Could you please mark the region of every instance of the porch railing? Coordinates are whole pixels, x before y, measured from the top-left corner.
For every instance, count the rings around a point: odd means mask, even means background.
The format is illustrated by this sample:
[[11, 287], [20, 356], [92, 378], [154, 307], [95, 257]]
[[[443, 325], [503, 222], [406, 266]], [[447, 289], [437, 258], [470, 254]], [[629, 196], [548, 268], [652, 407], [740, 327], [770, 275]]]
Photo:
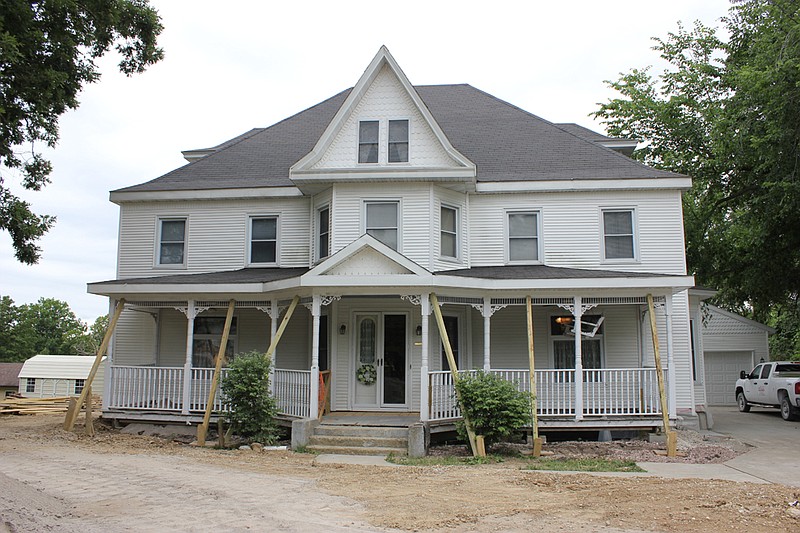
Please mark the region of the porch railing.
[[[652, 368], [636, 368], [632, 369], [595, 369], [583, 371], [583, 404], [580, 410], [583, 417], [602, 416], [653, 416], [661, 414], [656, 370]], [[547, 369], [536, 371], [537, 403], [537, 412], [540, 417], [576, 416], [575, 393], [575, 370]], [[452, 376], [449, 371], [429, 371], [429, 420], [442, 420], [458, 418], [462, 415], [455, 398]], [[528, 370], [499, 370], [491, 369], [491, 373], [515, 384], [519, 391], [530, 392]], [[461, 371], [460, 374], [472, 374], [477, 371]]]
[[183, 368], [171, 367], [112, 366], [106, 379], [110, 379], [110, 397], [106, 399], [106, 405], [111, 408], [121, 409], [180, 411], [183, 407]]
[[310, 404], [311, 384], [311, 370], [289, 370], [275, 369], [273, 379], [273, 393], [276, 399], [278, 406], [278, 412], [283, 415], [302, 418], [307, 418], [311, 416]]
[[[190, 411], [205, 411], [212, 382], [214, 372], [214, 368], [192, 368], [191, 392]], [[212, 411], [217, 412], [228, 411], [228, 406], [224, 401], [220, 388], [218, 387], [213, 401]], [[226, 376], [228, 369], [221, 369], [220, 380]]]

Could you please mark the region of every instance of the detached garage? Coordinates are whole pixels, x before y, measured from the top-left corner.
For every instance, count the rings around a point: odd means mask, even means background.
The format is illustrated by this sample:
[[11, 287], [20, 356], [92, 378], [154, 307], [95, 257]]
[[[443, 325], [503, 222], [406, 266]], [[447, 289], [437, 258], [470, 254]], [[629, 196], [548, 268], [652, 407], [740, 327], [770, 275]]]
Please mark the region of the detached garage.
[[702, 341], [704, 360], [704, 374], [707, 405], [735, 405], [734, 386], [741, 370], [751, 370], [760, 360], [769, 361], [768, 335], [775, 332], [772, 328], [741, 316], [716, 307], [708, 304], [708, 313], [705, 318], [702, 330]]

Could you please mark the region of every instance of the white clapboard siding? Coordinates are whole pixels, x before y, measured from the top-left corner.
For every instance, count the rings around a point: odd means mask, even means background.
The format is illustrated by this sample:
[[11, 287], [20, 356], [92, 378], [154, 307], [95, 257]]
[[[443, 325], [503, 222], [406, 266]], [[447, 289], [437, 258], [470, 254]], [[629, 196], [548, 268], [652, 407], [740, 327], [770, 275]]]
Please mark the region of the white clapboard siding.
[[[284, 267], [308, 266], [310, 231], [310, 200], [306, 198], [282, 198], [278, 199], [194, 201], [176, 202], [138, 202], [121, 204], [118, 276], [122, 278], [175, 274], [181, 272], [202, 272], [237, 269], [245, 266], [248, 243], [248, 221], [250, 216], [275, 215], [279, 217], [279, 266]], [[186, 268], [180, 269], [155, 267], [155, 256], [157, 248], [157, 222], [160, 217], [187, 217]]]
[[[187, 331], [188, 321], [186, 316], [181, 312], [175, 309], [160, 309], [159, 314], [160, 319], [159, 326], [159, 348], [157, 366], [164, 367], [183, 367], [186, 360], [186, 353]], [[115, 364], [119, 364], [115, 358]]]
[[113, 338], [114, 342], [112, 352], [114, 365], [151, 365], [156, 364], [157, 353], [156, 340], [157, 330], [156, 317], [148, 313], [139, 312], [127, 308], [121, 314], [115, 329]]
[[443, 168], [455, 166], [445, 151], [407, 93], [400, 84], [391, 69], [384, 67], [380, 72], [350, 116], [346, 121], [321, 159], [313, 166], [317, 170], [357, 167], [359, 120], [380, 120], [379, 165], [384, 166], [387, 159], [388, 119], [408, 119], [410, 131], [409, 146], [409, 165], [414, 166], [432, 168]]
[[[467, 245], [468, 231], [467, 216], [467, 195], [446, 189], [435, 187], [433, 191], [433, 204], [431, 208], [431, 254], [433, 267], [435, 271], [467, 268], [469, 248]], [[457, 227], [458, 235], [458, 242], [457, 259], [443, 258], [440, 253], [441, 249], [441, 225], [440, 218], [442, 205], [457, 209], [458, 213]]]
[[[502, 264], [505, 259], [505, 211], [512, 209], [538, 210], [542, 218], [541, 225], [545, 264], [555, 266], [679, 274], [685, 274], [682, 216], [680, 193], [676, 191], [607, 191], [599, 192], [524, 193], [514, 194], [477, 194], [469, 197], [471, 266], [488, 266]], [[601, 212], [603, 208], [634, 208], [636, 213], [639, 254], [638, 261], [624, 262], [602, 262], [602, 237]]]

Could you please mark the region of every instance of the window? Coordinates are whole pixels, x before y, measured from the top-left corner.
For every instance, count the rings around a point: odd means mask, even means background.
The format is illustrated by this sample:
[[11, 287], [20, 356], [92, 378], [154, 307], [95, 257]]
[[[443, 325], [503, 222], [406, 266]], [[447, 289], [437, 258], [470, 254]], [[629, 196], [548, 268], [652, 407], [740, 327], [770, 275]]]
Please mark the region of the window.
[[[215, 359], [219, 351], [226, 318], [219, 315], [219, 317], [198, 317], [194, 319], [192, 364], [193, 368], [214, 368]], [[236, 352], [237, 328], [237, 317], [233, 317], [226, 347], [225, 356], [229, 362]]]
[[252, 264], [275, 264], [277, 259], [277, 217], [254, 217], [250, 219], [251, 226], [250, 229], [250, 258], [249, 262]]
[[633, 210], [607, 210], [602, 212], [603, 218], [604, 252], [604, 257], [606, 260], [629, 259], [635, 259]]
[[84, 388], [85, 384], [85, 379], [75, 379], [74, 386], [74, 394], [81, 394]]
[[409, 162], [409, 120], [389, 120], [388, 163], [403, 162]]
[[379, 121], [361, 121], [359, 124], [359, 146], [358, 163], [378, 163], [379, 132]]
[[318, 210], [318, 217], [317, 226], [318, 230], [317, 247], [317, 259], [322, 259], [326, 257], [330, 254], [329, 242], [330, 232], [330, 210], [327, 206]]
[[537, 212], [510, 212], [508, 215], [508, 258], [509, 262], [534, 262], [539, 260], [538, 216]]
[[158, 265], [185, 265], [185, 239], [186, 219], [159, 219], [159, 242]]
[[[569, 315], [563, 316], [552, 316], [550, 333], [553, 340], [554, 368], [561, 369], [575, 369], [575, 361], [574, 317]], [[597, 369], [602, 368], [602, 317], [598, 315], [583, 315], [582, 320], [582, 331], [587, 333], [594, 332], [592, 337], [584, 337], [581, 342], [581, 348], [582, 368], [587, 369]]]
[[440, 212], [440, 256], [450, 258], [458, 258], [458, 234], [457, 230], [458, 224], [458, 211], [454, 208], [442, 205]]
[[399, 202], [392, 201], [390, 202], [366, 202], [365, 207], [366, 213], [365, 217], [366, 221], [365, 228], [366, 232], [393, 249], [398, 250], [399, 237], [398, 212]]
[[35, 392], [35, 386], [36, 382], [35, 378], [27, 378], [26, 381], [26, 387], [25, 389], [26, 393], [31, 393]]

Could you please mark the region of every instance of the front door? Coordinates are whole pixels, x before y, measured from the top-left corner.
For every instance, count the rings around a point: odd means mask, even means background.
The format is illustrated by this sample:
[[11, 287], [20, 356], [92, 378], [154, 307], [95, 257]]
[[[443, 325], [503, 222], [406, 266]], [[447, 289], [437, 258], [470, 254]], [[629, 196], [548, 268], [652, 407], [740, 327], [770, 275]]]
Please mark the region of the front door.
[[408, 374], [409, 370], [408, 349], [408, 319], [406, 314], [380, 313], [371, 313], [355, 315], [356, 334], [354, 355], [355, 368], [354, 409], [376, 409], [380, 408], [403, 409], [408, 406]]

